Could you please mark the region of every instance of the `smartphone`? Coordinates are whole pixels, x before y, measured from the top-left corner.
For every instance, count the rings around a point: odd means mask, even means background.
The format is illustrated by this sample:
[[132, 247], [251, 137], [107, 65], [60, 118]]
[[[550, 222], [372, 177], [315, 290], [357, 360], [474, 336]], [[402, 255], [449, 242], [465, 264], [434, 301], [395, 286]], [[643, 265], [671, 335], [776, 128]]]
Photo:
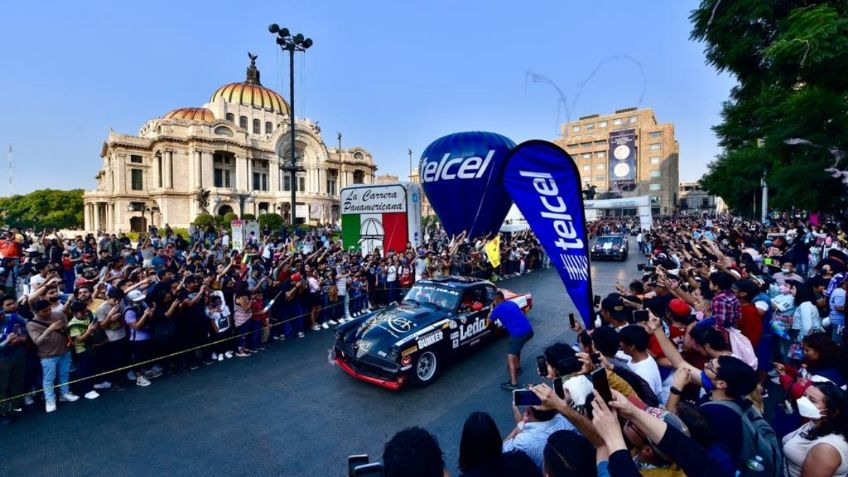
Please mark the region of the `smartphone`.
[[362, 465], [355, 468], [352, 475], [354, 477], [381, 477], [383, 474], [383, 465], [378, 462]]
[[599, 295], [594, 295], [593, 300], [594, 307], [600, 305], [601, 301], [601, 296]]
[[574, 313], [569, 313], [569, 323], [571, 328], [574, 328], [576, 325], [575, 320]]
[[365, 465], [369, 463], [369, 459], [368, 455], [360, 454], [362, 455], [350, 455], [348, 458], [348, 476], [352, 477], [357, 474], [355, 474], [355, 470], [357, 467]]
[[634, 310], [633, 314], [634, 320], [634, 322], [638, 323], [639, 322], [647, 322], [649, 318], [649, 311], [647, 310]]
[[518, 389], [513, 391], [513, 402], [515, 406], [522, 406], [541, 405], [541, 401], [537, 395], [531, 390], [527, 389]]
[[540, 376], [545, 377], [548, 373], [546, 360], [545, 356], [541, 355], [543, 356], [537, 356], [536, 358], [538, 371]]
[[563, 383], [563, 379], [562, 377], [558, 377], [554, 379], [553, 384], [556, 395], [563, 400], [565, 397]]
[[600, 360], [600, 352], [590, 353], [591, 362], [595, 365], [600, 365], [601, 361]]
[[591, 379], [595, 390], [597, 390], [602, 399], [607, 403], [613, 400], [605, 368], [595, 369], [591, 374]]

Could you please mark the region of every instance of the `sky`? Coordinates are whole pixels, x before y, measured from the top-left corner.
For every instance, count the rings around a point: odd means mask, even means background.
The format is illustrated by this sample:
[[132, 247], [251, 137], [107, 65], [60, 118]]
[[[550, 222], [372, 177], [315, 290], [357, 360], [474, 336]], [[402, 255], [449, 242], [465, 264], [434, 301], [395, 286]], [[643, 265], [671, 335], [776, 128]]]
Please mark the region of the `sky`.
[[[295, 115], [319, 122], [327, 147], [336, 146], [336, 132], [343, 133], [342, 147], [362, 146], [373, 154], [379, 173], [408, 177], [410, 148], [416, 163], [429, 142], [455, 131], [485, 130], [500, 133], [517, 142], [535, 138], [556, 139], [560, 121], [630, 107], [652, 107], [659, 122], [674, 122], [680, 147], [680, 181], [697, 180], [720, 151], [711, 127], [720, 121], [720, 108], [735, 80], [705, 64], [702, 44], [691, 41], [688, 16], [698, 0], [570, 0], [521, 2], [492, 0], [406, 2], [388, 1], [326, 1], [180, 2], [10, 2], [0, 17], [0, 137], [3, 153], [13, 146], [14, 194], [42, 188], [95, 188], [95, 176], [102, 163], [99, 153], [110, 129], [135, 135], [145, 122], [180, 107], [202, 106], [220, 85], [244, 80], [248, 50], [256, 54], [263, 85], [279, 91], [288, 102], [288, 63], [266, 27], [274, 22], [312, 38], [315, 45], [295, 61]], [[558, 92], [550, 85], [528, 81], [527, 71], [549, 78], [564, 93], [570, 112], [558, 108]], [[9, 170], [0, 166], [0, 195], [9, 195]]]

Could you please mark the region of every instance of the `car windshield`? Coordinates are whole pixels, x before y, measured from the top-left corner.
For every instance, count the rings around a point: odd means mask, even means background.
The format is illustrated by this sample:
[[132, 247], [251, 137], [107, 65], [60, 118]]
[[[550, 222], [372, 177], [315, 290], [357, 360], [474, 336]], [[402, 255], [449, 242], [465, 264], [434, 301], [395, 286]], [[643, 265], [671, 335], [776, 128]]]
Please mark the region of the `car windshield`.
[[608, 246], [620, 246], [623, 240], [619, 237], [598, 237], [596, 244], [602, 246], [608, 243], [611, 244]]
[[414, 285], [405, 296], [405, 300], [411, 300], [421, 304], [430, 304], [445, 309], [451, 310], [455, 309], [459, 301], [460, 295], [459, 291], [452, 289], [430, 284]]

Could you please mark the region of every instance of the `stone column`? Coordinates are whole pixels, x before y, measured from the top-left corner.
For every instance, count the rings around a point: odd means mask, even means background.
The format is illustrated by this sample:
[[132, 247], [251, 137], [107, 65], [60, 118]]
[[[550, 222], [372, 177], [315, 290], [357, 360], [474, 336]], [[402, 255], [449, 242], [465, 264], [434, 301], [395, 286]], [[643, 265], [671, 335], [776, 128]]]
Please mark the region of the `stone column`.
[[271, 193], [276, 193], [282, 189], [280, 176], [281, 172], [279, 168], [279, 162], [270, 159], [269, 164], [269, 189]]
[[253, 180], [252, 182], [253, 175], [252, 158], [246, 158], [246, 168], [247, 172], [246, 177], [246, 185], [245, 189], [248, 191], [253, 191]]
[[169, 151], [168, 154], [169, 159], [168, 162], [169, 169], [168, 170], [168, 185], [172, 190], [174, 186], [173, 182], [174, 164], [174, 151]]
[[91, 204], [94, 212], [92, 219], [92, 225], [95, 232], [100, 229], [100, 206], [98, 202]]
[[244, 162], [245, 158], [239, 155], [235, 155], [235, 181], [234, 188], [237, 190], [242, 190], [246, 189], [244, 182], [244, 178], [245, 174], [246, 166]]
[[211, 152], [207, 152], [200, 150], [202, 151], [198, 151], [203, 186], [208, 189], [214, 187], [214, 175], [213, 177], [214, 170], [212, 154]]

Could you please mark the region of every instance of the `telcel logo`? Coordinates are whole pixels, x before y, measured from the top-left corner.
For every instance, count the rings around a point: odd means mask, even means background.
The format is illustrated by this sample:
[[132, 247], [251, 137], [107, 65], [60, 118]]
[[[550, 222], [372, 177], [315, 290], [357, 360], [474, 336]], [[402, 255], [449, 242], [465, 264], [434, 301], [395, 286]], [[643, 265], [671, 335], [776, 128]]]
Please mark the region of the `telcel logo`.
[[485, 172], [491, 160], [495, 153], [495, 150], [489, 150], [485, 158], [474, 156], [466, 158], [460, 157], [449, 159], [451, 153], [446, 153], [440, 162], [431, 161], [427, 158], [424, 159], [424, 166], [422, 172], [422, 182], [435, 182], [440, 180], [469, 179], [481, 178]]

